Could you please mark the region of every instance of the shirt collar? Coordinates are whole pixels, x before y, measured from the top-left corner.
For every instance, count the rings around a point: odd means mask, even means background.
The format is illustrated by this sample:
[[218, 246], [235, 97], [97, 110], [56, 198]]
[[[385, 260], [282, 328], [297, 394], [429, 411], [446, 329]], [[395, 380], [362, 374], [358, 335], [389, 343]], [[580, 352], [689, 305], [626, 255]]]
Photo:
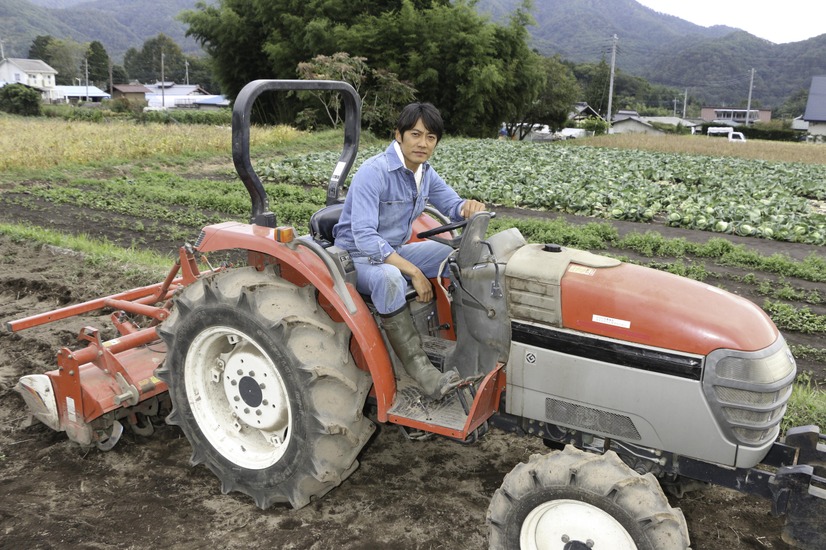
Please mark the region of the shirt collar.
[[[393, 140], [392, 144], [397, 155], [401, 163], [401, 167], [407, 168], [405, 162], [404, 157], [401, 150], [400, 144], [395, 140]], [[416, 172], [414, 172], [414, 178], [418, 184], [421, 180], [423, 169], [424, 163], [418, 166]]]

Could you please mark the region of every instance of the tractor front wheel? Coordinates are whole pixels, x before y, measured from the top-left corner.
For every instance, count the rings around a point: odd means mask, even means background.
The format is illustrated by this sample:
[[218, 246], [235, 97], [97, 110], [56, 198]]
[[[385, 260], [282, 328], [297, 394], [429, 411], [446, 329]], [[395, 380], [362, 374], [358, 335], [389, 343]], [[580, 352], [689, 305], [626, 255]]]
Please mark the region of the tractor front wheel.
[[564, 451], [547, 455], [535, 455], [526, 463], [519, 464], [505, 478], [502, 485], [495, 493], [488, 510], [490, 549], [514, 549], [529, 550], [544, 549], [577, 550], [609, 548], [616, 550], [661, 550], [686, 549], [690, 546], [687, 526], [681, 511], [670, 507], [655, 477], [651, 473], [641, 476], [626, 466], [613, 451], [602, 455], [584, 452], [568, 446]]
[[204, 464], [220, 478], [224, 494], [235, 490], [251, 495], [262, 509], [278, 502], [287, 502], [297, 509], [330, 491], [357, 468], [357, 456], [375, 428], [361, 413], [371, 382], [368, 374], [358, 369], [349, 354], [349, 331], [344, 323], [334, 323], [317, 303], [313, 287], [298, 287], [277, 277], [272, 269], [239, 268], [197, 281], [185, 289], [176, 300], [170, 318], [158, 329], [168, 348], [166, 359], [157, 373], [168, 385], [173, 409], [166, 422], [180, 426], [193, 448], [192, 465]]

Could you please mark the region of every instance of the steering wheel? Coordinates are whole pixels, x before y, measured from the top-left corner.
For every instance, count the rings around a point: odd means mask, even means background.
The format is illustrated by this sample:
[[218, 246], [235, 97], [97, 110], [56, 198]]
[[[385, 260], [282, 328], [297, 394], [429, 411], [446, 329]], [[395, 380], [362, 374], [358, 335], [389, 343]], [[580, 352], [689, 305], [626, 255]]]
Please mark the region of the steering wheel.
[[441, 233], [455, 230], [461, 228], [465, 227], [469, 221], [469, 219], [465, 219], [460, 221], [454, 222], [417, 233], [417, 238], [423, 239], [432, 237]]

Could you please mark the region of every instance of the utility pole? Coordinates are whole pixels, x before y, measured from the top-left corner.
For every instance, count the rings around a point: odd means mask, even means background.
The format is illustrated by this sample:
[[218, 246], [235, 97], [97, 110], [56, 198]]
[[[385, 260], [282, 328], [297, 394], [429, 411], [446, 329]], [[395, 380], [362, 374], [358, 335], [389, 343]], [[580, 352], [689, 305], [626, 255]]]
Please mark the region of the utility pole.
[[753, 67], [751, 70], [751, 77], [748, 97], [746, 117], [745, 124], [748, 128], [749, 123], [751, 106], [752, 98], [752, 94], [754, 79], [755, 70]]
[[90, 101], [89, 100], [89, 90], [88, 69], [88, 58], [89, 57], [85, 58], [85, 75], [86, 97], [86, 102]]
[[682, 118], [685, 119], [686, 118], [687, 110], [687, 87], [684, 92], [684, 97], [682, 114]]
[[607, 119], [608, 123], [608, 133], [611, 134], [612, 106], [615, 69], [616, 55], [616, 49], [618, 38], [614, 33], [612, 41], [612, 51], [610, 71], [609, 91]]
[[164, 54], [165, 53], [161, 52], [161, 81], [162, 103], [162, 108], [165, 108], [165, 88], [164, 65]]
[[676, 118], [677, 112], [677, 100], [676, 96], [673, 100], [673, 114]]
[[4, 46], [4, 40], [2, 39], [0, 39], [0, 61], [4, 60], [5, 59]]
[[185, 60], [185, 71], [186, 76], [185, 77], [186, 84], [188, 87], [189, 83], [188, 67], [189, 65], [188, 60]]

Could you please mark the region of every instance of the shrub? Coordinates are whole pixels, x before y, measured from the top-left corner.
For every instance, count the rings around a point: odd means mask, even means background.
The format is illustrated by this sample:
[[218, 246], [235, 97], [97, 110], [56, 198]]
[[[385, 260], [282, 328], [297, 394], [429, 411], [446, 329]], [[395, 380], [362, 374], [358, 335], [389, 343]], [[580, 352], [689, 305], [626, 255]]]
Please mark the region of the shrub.
[[41, 115], [41, 97], [38, 91], [21, 84], [9, 84], [0, 89], [0, 110], [13, 114], [28, 116], [37, 116]]

